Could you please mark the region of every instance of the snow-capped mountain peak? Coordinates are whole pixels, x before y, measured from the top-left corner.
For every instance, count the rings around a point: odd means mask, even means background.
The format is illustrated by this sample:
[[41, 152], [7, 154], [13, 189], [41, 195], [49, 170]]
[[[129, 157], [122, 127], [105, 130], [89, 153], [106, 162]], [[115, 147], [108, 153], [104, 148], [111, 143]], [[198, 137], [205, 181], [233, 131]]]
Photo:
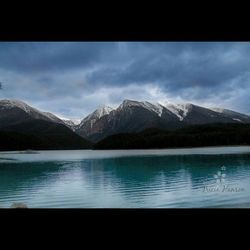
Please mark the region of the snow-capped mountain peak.
[[113, 109], [113, 108], [106, 105], [104, 105], [100, 107], [96, 110], [95, 110], [93, 114], [94, 114], [99, 118], [100, 118], [105, 115], [109, 114]]
[[87, 123], [88, 122], [92, 123], [91, 124], [91, 128], [92, 126], [95, 122], [95, 121], [99, 119], [105, 115], [107, 115], [113, 110], [114, 110], [113, 108], [106, 105], [104, 105], [102, 106], [97, 109], [92, 113], [90, 114], [81, 121], [79, 125], [80, 127]]
[[[29, 113], [33, 110], [35, 110], [35, 109], [31, 107], [25, 103], [21, 101], [17, 100], [13, 100], [5, 99], [4, 100], [0, 100], [1, 109], [11, 109], [16, 107], [21, 109], [27, 113]], [[39, 113], [40, 111], [37, 110]]]
[[36, 119], [49, 121], [63, 124], [63, 121], [53, 114], [48, 112], [43, 112], [35, 108], [30, 106], [22, 101], [17, 100], [13, 100], [5, 99], [4, 100], [0, 100], [0, 125], [1, 127], [18, 123], [33, 119]]
[[151, 103], [147, 101], [141, 101], [143, 102], [131, 100], [125, 99], [122, 103], [118, 108], [117, 110], [121, 110], [127, 107], [141, 107], [146, 109], [152, 112], [156, 113], [160, 116], [161, 116], [163, 108], [163, 106], [161, 104], [157, 103]]
[[189, 103], [185, 103], [183, 104], [177, 104], [177, 108], [178, 106], [182, 111], [183, 112], [182, 115], [183, 120], [191, 110], [193, 106], [193, 104]]
[[137, 106], [141, 106], [141, 103], [138, 101], [131, 100], [125, 99], [122, 103], [118, 108], [118, 110], [128, 107]]
[[141, 131], [147, 128], [174, 129], [189, 125], [216, 123], [250, 123], [250, 116], [227, 109], [217, 108], [208, 108], [188, 103], [180, 103], [176, 104], [168, 102], [153, 103], [148, 101], [136, 101], [127, 99], [122, 102], [118, 108], [114, 109], [106, 105], [100, 107], [80, 121], [76, 119], [67, 119], [48, 112], [44, 112], [30, 106], [22, 101], [14, 100], [0, 100], [0, 128], [36, 119], [37, 120], [45, 120], [66, 125], [78, 134], [89, 139], [97, 140], [116, 133], [131, 133]]
[[164, 107], [166, 108], [176, 116], [177, 116], [180, 121], [182, 121], [187, 115], [192, 108], [192, 105], [194, 104], [188, 103], [182, 103], [174, 104], [169, 102], [165, 102], [165, 103]]
[[70, 128], [71, 128], [74, 132], [76, 128], [81, 122], [81, 120], [79, 119], [62, 119], [64, 124]]
[[182, 109], [176, 105], [172, 104], [166, 104], [165, 107], [171, 112], [179, 118], [179, 120], [183, 120], [183, 116], [181, 115], [182, 113]]
[[142, 102], [144, 107], [153, 112], [157, 113], [159, 117], [160, 116], [161, 117], [163, 109], [164, 108], [161, 104], [157, 103], [151, 103], [149, 102], [146, 101]]

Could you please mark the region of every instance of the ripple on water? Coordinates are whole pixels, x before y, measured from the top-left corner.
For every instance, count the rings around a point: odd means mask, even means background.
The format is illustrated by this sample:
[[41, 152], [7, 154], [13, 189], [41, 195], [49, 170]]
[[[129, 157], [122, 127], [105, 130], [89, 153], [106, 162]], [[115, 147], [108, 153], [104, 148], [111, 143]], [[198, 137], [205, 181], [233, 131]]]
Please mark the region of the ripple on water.
[[[65, 207], [184, 207], [227, 207], [245, 204], [250, 204], [250, 159], [244, 155], [228, 155], [227, 157], [223, 156], [157, 156], [157, 159], [152, 156], [148, 157], [138, 156], [111, 159], [85, 160], [77, 159], [70, 161], [65, 160], [53, 162], [20, 162], [13, 164], [0, 162], [0, 206], [8, 207], [14, 202], [23, 202], [30, 207], [52, 207], [56, 208]], [[214, 176], [222, 164], [226, 163], [226, 183], [237, 186], [243, 186], [246, 191], [234, 194], [217, 192], [203, 193], [204, 185], [213, 185], [215, 181]], [[38, 157], [47, 156], [44, 152]]]

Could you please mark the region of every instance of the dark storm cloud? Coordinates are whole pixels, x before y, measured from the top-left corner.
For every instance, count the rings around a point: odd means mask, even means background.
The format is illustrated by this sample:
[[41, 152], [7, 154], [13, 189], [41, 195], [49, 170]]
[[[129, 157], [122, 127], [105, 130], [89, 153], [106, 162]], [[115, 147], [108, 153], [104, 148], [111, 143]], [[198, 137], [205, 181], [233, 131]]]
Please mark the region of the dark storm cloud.
[[[234, 43], [224, 43], [223, 45], [216, 43], [192, 43], [156, 44], [143, 44], [142, 48], [137, 51], [137, 46], [131, 45], [131, 62], [124, 67], [105, 66], [89, 74], [87, 79], [91, 82], [103, 84], [122, 84], [152, 82], [160, 84], [168, 89], [173, 91], [182, 88], [195, 86], [212, 87], [217, 86], [245, 73], [250, 69], [250, 57], [247, 57], [245, 53], [249, 53], [250, 45], [238, 45]], [[235, 55], [230, 56], [230, 52], [239, 53], [238, 58], [233, 58]], [[136, 55], [133, 59], [133, 50]]]
[[69, 43], [59, 42], [47, 43], [31, 42], [27, 43], [23, 42], [15, 43], [6, 43], [2, 42], [0, 45], [0, 67], [5, 69], [17, 71], [20, 73], [25, 72], [25, 73], [53, 71], [54, 70], [66, 70], [90, 67], [99, 62], [104, 54], [116, 47], [116, 43], [99, 43], [97, 42], [93, 43], [89, 42], [83, 43], [74, 43], [76, 42]]
[[34, 42], [10, 43], [0, 42], [0, 81], [5, 81], [5, 87], [0, 93], [1, 97], [23, 99], [39, 105], [39, 107], [66, 115], [82, 116], [95, 109], [98, 104], [117, 104], [126, 98], [156, 100], [167, 98], [174, 100], [190, 101], [201, 105], [210, 104], [231, 108], [250, 113], [249, 103], [250, 79], [250, 43], [226, 42], [126, 42], [74, 42], [64, 43], [60, 42], [42, 43]]

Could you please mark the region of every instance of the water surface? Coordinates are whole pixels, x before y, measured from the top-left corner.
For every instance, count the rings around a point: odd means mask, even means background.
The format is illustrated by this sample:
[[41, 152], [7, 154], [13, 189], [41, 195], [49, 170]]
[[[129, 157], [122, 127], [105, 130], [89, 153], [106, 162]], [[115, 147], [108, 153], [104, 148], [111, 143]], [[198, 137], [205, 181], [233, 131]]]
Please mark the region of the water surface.
[[143, 207], [150, 208], [182, 208], [205, 207], [250, 207], [250, 147], [211, 147], [207, 148], [155, 150], [76, 150], [54, 151], [38, 151], [36, 155], [23, 152], [0, 152], [0, 207], [10, 207], [13, 202], [23, 202], [31, 208], [107, 208], [139, 208]]

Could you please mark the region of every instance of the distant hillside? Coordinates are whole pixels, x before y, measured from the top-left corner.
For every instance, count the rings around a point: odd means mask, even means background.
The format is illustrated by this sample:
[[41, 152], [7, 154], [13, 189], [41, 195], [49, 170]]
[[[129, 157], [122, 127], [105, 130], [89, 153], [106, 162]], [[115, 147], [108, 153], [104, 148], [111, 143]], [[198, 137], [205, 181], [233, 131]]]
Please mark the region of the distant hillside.
[[139, 149], [162, 148], [196, 147], [207, 146], [232, 145], [250, 145], [250, 124], [207, 124], [205, 125], [196, 125], [190, 126], [180, 129], [173, 131], [162, 130], [158, 129], [147, 129], [139, 133], [123, 133], [110, 136], [100, 141], [94, 145], [94, 149]]
[[92, 146], [90, 142], [84, 139], [76, 134], [70, 129], [63, 124], [42, 120], [35, 120], [27, 121], [13, 125], [1, 128], [0, 131], [0, 151], [13, 150], [21, 150], [32, 149], [36, 150], [59, 149], [84, 149], [89, 148]]
[[100, 108], [96, 110], [88, 116], [76, 127], [75, 132], [84, 137], [94, 142], [100, 141], [108, 136], [123, 133], [123, 134], [132, 133], [139, 133], [144, 130], [152, 127], [160, 129], [173, 130], [192, 125], [196, 125], [220, 123], [228, 123], [245, 124], [250, 123], [250, 116], [230, 110], [218, 108], [211, 109], [195, 105], [191, 103], [175, 104], [170, 104], [168, 103], [164, 105], [157, 103], [152, 103], [145, 101], [144, 102], [131, 100], [124, 100], [119, 106], [118, 108], [114, 109], [107, 107]]
[[162, 148], [207, 146], [224, 145], [244, 145], [249, 144], [249, 132], [250, 116], [231, 110], [219, 108], [208, 108], [195, 105], [191, 103], [173, 104], [168, 103], [162, 104], [143, 101], [125, 100], [116, 108], [112, 108], [108, 106], [100, 107], [79, 122], [68, 120], [63, 120], [51, 113], [41, 111], [19, 100], [13, 100], [5, 99], [0, 101], [0, 151], [7, 150], [42, 149], [79, 149], [92, 148], [103, 149]]

